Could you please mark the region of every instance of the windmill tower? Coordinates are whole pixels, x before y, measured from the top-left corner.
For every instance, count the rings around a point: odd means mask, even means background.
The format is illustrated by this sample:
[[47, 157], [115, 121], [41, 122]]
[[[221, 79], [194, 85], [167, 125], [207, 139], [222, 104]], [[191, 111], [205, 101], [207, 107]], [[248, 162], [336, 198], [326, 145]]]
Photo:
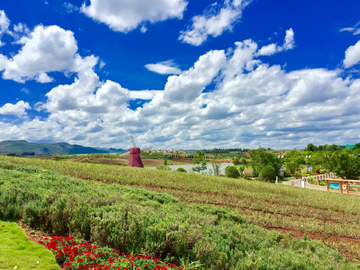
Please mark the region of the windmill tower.
[[127, 166], [144, 168], [144, 166], [140, 157], [140, 152], [146, 151], [150, 149], [152, 147], [141, 150], [139, 149], [141, 148], [136, 147], [135, 141], [133, 136], [131, 136], [132, 144], [133, 142], [133, 146], [134, 147], [130, 148], [130, 151], [122, 154], [119, 156], [124, 156], [130, 154], [130, 158], [129, 162]]

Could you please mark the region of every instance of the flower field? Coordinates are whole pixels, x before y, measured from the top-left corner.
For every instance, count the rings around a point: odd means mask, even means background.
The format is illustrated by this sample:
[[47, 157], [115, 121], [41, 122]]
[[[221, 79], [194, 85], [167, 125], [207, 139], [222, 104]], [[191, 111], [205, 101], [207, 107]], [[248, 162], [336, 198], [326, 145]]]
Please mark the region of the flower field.
[[158, 258], [152, 258], [149, 256], [142, 256], [138, 255], [134, 256], [130, 254], [126, 255], [117, 250], [106, 248], [99, 248], [92, 244], [85, 242], [81, 242], [74, 240], [74, 237], [53, 236], [53, 237], [44, 239], [44, 241], [38, 241], [53, 252], [58, 263], [66, 266], [71, 269], [100, 270], [116, 269], [117, 270], [137, 270], [141, 269], [152, 270], [168, 270], [173, 269], [186, 270], [187, 268], [179, 267], [173, 264], [167, 265]]
[[[140, 254], [145, 257], [158, 258], [166, 264], [173, 264], [194, 269], [358, 269], [358, 265], [350, 263], [335, 250], [338, 250], [354, 263], [359, 256], [359, 210], [360, 201], [358, 197], [308, 190], [297, 189], [285, 186], [259, 182], [168, 172], [144, 170], [133, 168], [57, 161], [0, 157], [0, 218], [20, 220], [29, 225], [57, 235], [72, 235], [83, 242], [94, 243], [97, 247], [119, 250], [127, 254]], [[46, 170], [49, 169], [88, 180], [81, 180]], [[46, 169], [19, 166], [12, 164], [35, 165]], [[323, 236], [319, 241], [313, 241], [308, 237]], [[292, 232], [286, 235], [271, 230]], [[302, 239], [295, 238], [300, 234]]]

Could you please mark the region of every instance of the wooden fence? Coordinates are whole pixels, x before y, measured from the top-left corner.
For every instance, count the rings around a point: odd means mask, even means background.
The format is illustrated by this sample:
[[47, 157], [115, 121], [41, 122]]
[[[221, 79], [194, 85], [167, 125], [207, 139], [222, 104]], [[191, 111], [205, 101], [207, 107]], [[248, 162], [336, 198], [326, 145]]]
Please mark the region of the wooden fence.
[[339, 179], [327, 178], [325, 180], [327, 183], [327, 191], [331, 191], [329, 190], [332, 189], [336, 191], [338, 186], [334, 186], [337, 187], [335, 188], [330, 185], [333, 184], [338, 185], [340, 193], [341, 192], [342, 193], [346, 192], [348, 194], [358, 194], [360, 191], [360, 180], [343, 179]]
[[[320, 185], [320, 181], [326, 181], [326, 179], [332, 178], [336, 176], [336, 174], [334, 173], [330, 173], [326, 174], [318, 175], [309, 176], [313, 178], [317, 185]], [[312, 180], [311, 183], [312, 184], [314, 184]]]

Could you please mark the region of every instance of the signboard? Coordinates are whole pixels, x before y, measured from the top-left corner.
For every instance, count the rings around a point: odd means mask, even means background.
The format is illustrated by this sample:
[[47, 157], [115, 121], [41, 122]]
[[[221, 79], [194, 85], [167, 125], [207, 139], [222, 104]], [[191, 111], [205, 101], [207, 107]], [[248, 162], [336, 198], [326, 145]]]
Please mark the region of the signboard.
[[280, 168], [280, 173], [283, 177], [284, 173], [284, 169], [282, 168]]
[[311, 166], [308, 166], [308, 170], [310, 173], [311, 169]]

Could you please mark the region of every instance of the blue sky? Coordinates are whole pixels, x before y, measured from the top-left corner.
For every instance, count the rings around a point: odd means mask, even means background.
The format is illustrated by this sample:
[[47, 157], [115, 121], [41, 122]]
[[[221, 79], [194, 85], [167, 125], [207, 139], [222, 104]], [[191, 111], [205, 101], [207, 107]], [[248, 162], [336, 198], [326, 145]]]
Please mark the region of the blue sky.
[[66, 2], [56, 0], [0, 1], [0, 140], [23, 139], [34, 142], [66, 142], [88, 146], [128, 148], [130, 144], [130, 135], [134, 135], [141, 147], [198, 149], [218, 147], [224, 148], [233, 147], [255, 148], [259, 146], [277, 148], [301, 148], [309, 144], [347, 144], [360, 142], [360, 40], [360, 3], [354, 0], [338, 1], [304, 1], [227, 0], [223, 1], [165, 0], [75, 0]]

